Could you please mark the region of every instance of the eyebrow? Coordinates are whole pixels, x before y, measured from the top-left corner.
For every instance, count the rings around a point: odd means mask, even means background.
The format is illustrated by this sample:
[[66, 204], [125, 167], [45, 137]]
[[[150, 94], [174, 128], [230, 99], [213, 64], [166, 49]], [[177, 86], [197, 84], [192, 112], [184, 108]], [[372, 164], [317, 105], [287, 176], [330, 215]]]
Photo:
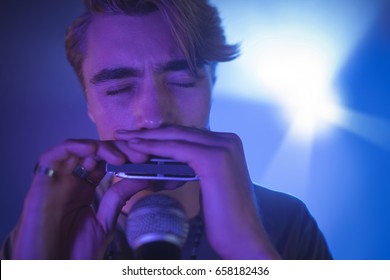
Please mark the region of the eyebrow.
[[200, 70], [198, 69], [201, 68], [206, 64], [199, 62], [201, 61], [197, 61], [195, 67], [199, 68], [194, 71], [192, 71], [187, 60], [185, 59], [174, 59], [158, 65], [154, 68], [157, 73], [171, 72], [180, 71], [186, 71], [190, 72], [193, 76], [199, 79], [204, 78], [203, 74], [196, 70]]
[[[131, 67], [118, 67], [120, 68], [104, 69], [95, 74], [91, 80], [91, 83], [96, 84], [102, 83], [110, 80], [121, 79], [131, 77], [140, 77], [144, 74], [141, 70]], [[183, 59], [179, 59], [177, 60], [171, 60], [165, 63], [158, 64], [154, 68], [157, 73], [181, 71], [189, 70], [190, 68], [187, 60]]]
[[171, 60], [167, 62], [156, 66], [155, 71], [159, 73], [165, 72], [178, 71], [189, 70], [190, 68], [188, 63], [187, 60], [183, 59], [178, 59], [180, 60]]
[[96, 84], [111, 80], [117, 79], [121, 79], [129, 77], [138, 77], [142, 76], [142, 72], [139, 70], [134, 68], [128, 67], [119, 67], [121, 68], [105, 69], [99, 71], [96, 75], [95, 74], [91, 80], [91, 83]]

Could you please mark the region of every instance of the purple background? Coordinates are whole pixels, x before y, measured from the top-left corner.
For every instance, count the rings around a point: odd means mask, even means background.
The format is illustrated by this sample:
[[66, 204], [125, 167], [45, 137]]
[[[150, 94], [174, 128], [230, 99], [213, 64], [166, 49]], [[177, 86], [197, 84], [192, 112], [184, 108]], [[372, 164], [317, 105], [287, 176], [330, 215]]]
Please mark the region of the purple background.
[[[273, 189], [288, 192], [299, 197], [306, 203], [326, 236], [335, 259], [390, 259], [390, 156], [389, 126], [390, 118], [390, 30], [389, 14], [382, 10], [349, 54], [337, 77], [342, 86], [344, 97], [344, 106], [382, 120], [381, 129], [373, 127], [370, 133], [383, 135], [380, 146], [346, 129], [334, 128], [331, 136], [314, 139], [309, 156], [310, 162], [305, 179], [308, 185], [303, 190], [299, 180], [294, 181], [294, 165], [301, 160], [300, 150], [291, 146], [284, 166], [277, 170], [278, 180], [264, 180], [264, 173], [282, 143], [288, 129], [279, 119], [278, 108], [266, 102], [255, 102], [240, 98], [240, 92], [225, 94], [223, 88], [217, 86], [212, 112], [211, 125], [214, 130], [237, 132], [242, 137], [246, 149], [248, 164], [254, 181]], [[19, 215], [32, 177], [32, 168], [42, 152], [66, 138], [96, 138], [97, 134], [87, 115], [81, 89], [75, 76], [65, 58], [63, 43], [66, 26], [82, 11], [82, 4], [78, 1], [22, 1], [6, 0], [0, 4], [1, 55], [0, 80], [0, 106], [1, 150], [2, 160], [0, 176], [2, 184], [0, 190], [0, 210], [1, 214], [0, 241], [11, 230]], [[241, 2], [248, 7], [253, 6], [270, 9], [285, 1], [214, 1], [220, 7], [227, 26], [241, 24], [238, 20], [230, 16], [229, 11], [234, 11]], [[221, 64], [218, 84], [224, 84], [234, 79], [225, 73], [225, 66]], [[242, 72], [237, 72], [235, 78], [239, 84]], [[354, 1], [355, 6], [370, 1]], [[296, 1], [298, 7], [304, 1]]]

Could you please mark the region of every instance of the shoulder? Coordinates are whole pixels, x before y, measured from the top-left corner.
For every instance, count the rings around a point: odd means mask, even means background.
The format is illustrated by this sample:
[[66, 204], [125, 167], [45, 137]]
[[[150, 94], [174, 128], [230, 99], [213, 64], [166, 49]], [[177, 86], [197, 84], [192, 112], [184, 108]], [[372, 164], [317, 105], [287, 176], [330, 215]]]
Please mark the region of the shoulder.
[[254, 185], [254, 190], [256, 199], [259, 204], [261, 211], [264, 215], [268, 215], [277, 216], [280, 218], [287, 216], [295, 215], [299, 213], [303, 214], [308, 211], [306, 205], [302, 201], [295, 197], [291, 195], [284, 193], [272, 190], [256, 185]]
[[296, 233], [297, 229], [301, 229], [314, 219], [310, 214], [305, 204], [300, 200], [294, 196], [255, 185], [254, 187], [255, 195], [263, 223], [267, 231], [273, 236], [280, 236], [280, 234], [291, 234]]
[[283, 257], [289, 259], [327, 259], [331, 258], [327, 244], [315, 220], [303, 202], [296, 197], [283, 193], [267, 189], [263, 187], [255, 185], [254, 190], [256, 198], [260, 211], [262, 221], [271, 241]]

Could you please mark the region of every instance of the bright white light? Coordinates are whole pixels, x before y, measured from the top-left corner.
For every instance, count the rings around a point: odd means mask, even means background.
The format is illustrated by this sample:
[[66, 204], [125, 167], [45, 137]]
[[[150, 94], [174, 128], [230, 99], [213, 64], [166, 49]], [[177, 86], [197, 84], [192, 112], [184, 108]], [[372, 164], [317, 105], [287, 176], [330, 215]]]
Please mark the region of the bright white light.
[[[382, 5], [383, 0], [344, 1], [290, 1], [286, 0], [278, 1], [239, 1], [239, 5], [233, 1], [211, 0], [221, 8], [228, 37], [230, 42], [242, 42], [241, 48], [242, 54], [237, 60], [220, 66], [218, 76], [227, 78], [218, 82], [215, 91], [223, 94], [264, 103], [269, 102], [278, 106], [286, 121], [297, 132], [291, 134], [298, 136], [299, 140], [307, 141], [312, 136], [331, 127], [329, 124], [345, 125], [344, 112], [340, 106], [340, 96], [333, 87], [333, 82], [347, 60]], [[246, 16], [237, 18], [238, 14]]]
[[302, 138], [311, 138], [315, 133], [323, 130], [331, 122], [340, 122], [343, 116], [338, 109], [338, 101], [335, 93], [331, 88], [332, 80], [335, 66], [332, 60], [331, 51], [327, 51], [320, 45], [301, 38], [295, 40], [286, 36], [282, 36], [281, 39], [273, 39], [262, 45], [258, 53], [257, 62], [258, 66], [256, 70], [258, 75], [259, 82], [264, 91], [282, 110], [287, 120], [291, 121], [297, 136]]
[[296, 92], [294, 95], [296, 96], [297, 100], [290, 103], [285, 102], [281, 104], [286, 108], [287, 118], [293, 121], [293, 124], [295, 128], [296, 135], [299, 137], [311, 138], [316, 133], [322, 132], [332, 124], [337, 124], [341, 122], [342, 118], [342, 114], [333, 95], [328, 92], [321, 94], [316, 94], [310, 97], [300, 96], [300, 92]]

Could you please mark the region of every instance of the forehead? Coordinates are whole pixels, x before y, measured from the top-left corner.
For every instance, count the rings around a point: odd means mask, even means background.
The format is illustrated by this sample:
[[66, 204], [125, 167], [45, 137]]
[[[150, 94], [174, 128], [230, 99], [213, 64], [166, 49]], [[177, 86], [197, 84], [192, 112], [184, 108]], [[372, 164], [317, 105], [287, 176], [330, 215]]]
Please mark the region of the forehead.
[[156, 64], [172, 59], [180, 59], [184, 57], [172, 35], [171, 31], [168, 24], [163, 17], [160, 12], [156, 11], [146, 15], [135, 16], [119, 15], [99, 15], [94, 17], [87, 31], [86, 46], [86, 55], [84, 63], [87, 72], [89, 67], [98, 68], [130, 65], [141, 67], [147, 63]]

